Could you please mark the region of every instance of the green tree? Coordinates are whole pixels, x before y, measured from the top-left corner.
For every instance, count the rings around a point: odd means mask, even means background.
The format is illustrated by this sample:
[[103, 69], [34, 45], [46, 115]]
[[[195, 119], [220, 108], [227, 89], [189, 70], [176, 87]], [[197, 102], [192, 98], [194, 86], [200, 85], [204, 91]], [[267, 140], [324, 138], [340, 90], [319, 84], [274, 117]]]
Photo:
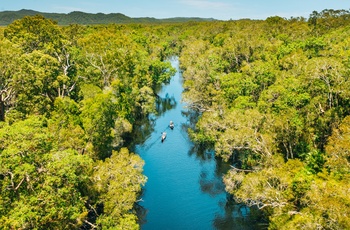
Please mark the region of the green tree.
[[46, 114], [51, 111], [56, 97], [58, 97], [60, 81], [59, 74], [59, 64], [56, 59], [39, 51], [34, 51], [31, 53], [22, 55], [19, 61], [21, 62], [20, 70], [13, 76], [13, 83], [17, 93], [16, 104], [16, 109], [24, 114]]
[[13, 78], [16, 72], [17, 66], [17, 61], [19, 57], [20, 53], [19, 49], [18, 49], [10, 42], [2, 38], [0, 40], [0, 70], [1, 68], [0, 75], [0, 121], [5, 121], [5, 114], [6, 110], [10, 108], [14, 104], [14, 100], [16, 93], [13, 82]]
[[46, 53], [51, 54], [56, 51], [57, 47], [61, 47], [60, 41], [62, 36], [59, 28], [57, 25], [57, 23], [49, 19], [45, 19], [42, 15], [37, 15], [35, 16], [27, 16], [21, 19], [14, 21], [11, 25], [7, 26], [4, 32], [5, 37], [14, 43], [19, 45], [22, 50], [26, 53], [30, 53], [36, 50], [40, 50]]
[[78, 103], [71, 99], [66, 97], [64, 98], [56, 98], [54, 105], [54, 109], [50, 115], [50, 119], [48, 122], [48, 127], [50, 131], [57, 141], [57, 147], [59, 151], [66, 149], [73, 149], [78, 152], [82, 154], [93, 154], [88, 152], [87, 153], [86, 133], [82, 126], [82, 121], [80, 116], [81, 112]]
[[[192, 109], [198, 111], [199, 116], [195, 128], [189, 132], [193, 140], [215, 149], [216, 154], [231, 162], [233, 168], [224, 179], [228, 191], [239, 202], [258, 207], [265, 211], [270, 218], [269, 229], [347, 229], [348, 200], [342, 191], [348, 191], [349, 161], [346, 150], [347, 133], [347, 120], [343, 118], [349, 114], [348, 86], [349, 48], [348, 30], [345, 20], [349, 13], [342, 11], [326, 10], [320, 13], [315, 11], [312, 32], [304, 19], [286, 19], [278, 17], [271, 17], [264, 21], [243, 20], [231, 22], [224, 22], [213, 29], [213, 25], [199, 24], [189, 24], [185, 32], [187, 40], [183, 42], [180, 57], [185, 89], [184, 97]], [[338, 215], [341, 209], [345, 215]]]
[[81, 118], [84, 129], [86, 133], [86, 137], [88, 141], [92, 144], [94, 152], [97, 154], [97, 159], [103, 159], [110, 156], [112, 149], [112, 145], [114, 134], [113, 130], [115, 121], [117, 117], [115, 104], [112, 101], [111, 93], [98, 93], [91, 98], [87, 98], [82, 101], [81, 112]]
[[103, 213], [97, 218], [97, 224], [103, 229], [138, 229], [136, 214], [129, 211], [132, 209], [141, 189], [141, 185], [145, 183], [147, 178], [142, 173], [142, 168], [144, 163], [140, 157], [134, 154], [129, 152], [126, 148], [122, 148], [119, 152], [113, 152], [110, 158], [108, 158], [104, 161], [100, 161], [94, 174], [94, 182], [97, 190], [102, 194], [99, 201], [103, 203]]
[[326, 164], [327, 166], [335, 176], [340, 178], [344, 177], [344, 180], [350, 176], [350, 153], [349, 149], [350, 139], [350, 116], [346, 116], [338, 127], [334, 129], [332, 135], [329, 139], [329, 141], [326, 147], [327, 160]]
[[36, 116], [2, 127], [0, 134], [0, 162], [2, 166], [0, 173], [1, 199], [0, 218], [3, 228], [7, 229], [62, 228], [78, 228], [86, 217], [87, 213], [85, 206], [87, 191], [92, 168], [92, 160], [86, 155], [80, 155], [75, 150], [69, 149], [58, 150], [55, 138], [49, 131], [47, 127], [47, 121], [41, 117]]

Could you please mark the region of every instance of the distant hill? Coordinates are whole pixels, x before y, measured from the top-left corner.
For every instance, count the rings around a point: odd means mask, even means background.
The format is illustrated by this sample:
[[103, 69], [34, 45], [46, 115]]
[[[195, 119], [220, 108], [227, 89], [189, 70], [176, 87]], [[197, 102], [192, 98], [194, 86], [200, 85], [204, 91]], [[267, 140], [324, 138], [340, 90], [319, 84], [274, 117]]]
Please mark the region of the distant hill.
[[76, 11], [67, 14], [61, 13], [47, 13], [24, 9], [17, 11], [4, 11], [0, 12], [0, 25], [5, 26], [12, 23], [15, 20], [20, 19], [26, 16], [31, 16], [39, 14], [58, 22], [59, 25], [80, 24], [86, 25], [91, 24], [98, 24], [121, 23], [157, 23], [176, 22], [199, 21], [213, 21], [216, 19], [210, 18], [186, 17], [180, 17], [163, 19], [159, 19], [148, 17], [132, 18], [120, 13], [113, 13], [109, 14], [99, 13], [95, 14]]

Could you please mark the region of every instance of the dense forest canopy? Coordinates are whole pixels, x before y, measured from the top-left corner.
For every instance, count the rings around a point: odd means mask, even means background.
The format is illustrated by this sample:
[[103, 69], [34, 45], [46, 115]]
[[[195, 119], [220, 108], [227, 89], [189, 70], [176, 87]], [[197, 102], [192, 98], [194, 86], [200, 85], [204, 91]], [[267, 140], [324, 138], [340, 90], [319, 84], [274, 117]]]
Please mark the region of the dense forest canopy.
[[143, 160], [124, 146], [126, 135], [130, 137], [136, 121], [155, 111], [156, 89], [169, 80], [175, 71], [166, 60], [171, 55], [179, 55], [184, 79], [184, 99], [199, 116], [195, 128], [189, 130], [192, 139], [199, 144], [215, 150], [217, 156], [231, 163], [233, 168], [224, 177], [226, 189], [236, 201], [261, 208], [269, 219], [269, 229], [350, 229], [350, 152], [350, 35], [350, 12], [343, 10], [325, 10], [311, 13], [309, 18], [295, 18], [287, 19], [276, 16], [261, 20], [249, 20], [155, 24], [132, 24], [80, 25], [58, 26], [56, 22], [39, 15], [23, 17], [0, 30], [0, 166], [0, 222], [4, 229], [135, 229], [139, 228], [135, 207], [141, 189], [147, 179], [142, 173]]
[[277, 16], [268, 18], [264, 21], [240, 21], [221, 23], [202, 24], [192, 31], [203, 32], [185, 41], [180, 55], [185, 85], [184, 99], [201, 114], [195, 129], [191, 131], [192, 138], [199, 143], [214, 148], [217, 155], [232, 163], [232, 169], [224, 178], [227, 190], [238, 201], [264, 210], [269, 216], [269, 229], [350, 229], [350, 199], [348, 195], [350, 189], [349, 120], [350, 116], [349, 33], [349, 11], [340, 11], [326, 10], [320, 13], [313, 12], [308, 20], [301, 18], [285, 19]]
[[142, 172], [143, 160], [123, 147], [124, 136], [132, 131], [134, 121], [155, 112], [156, 89], [160, 84], [168, 81], [175, 71], [166, 60], [168, 41], [162, 38], [161, 31], [154, 33], [155, 28], [133, 25], [85, 26], [72, 25], [65, 27], [60, 27], [53, 21], [38, 15], [25, 17], [14, 22], [2, 30], [0, 50], [1, 54], [0, 122], [0, 185], [1, 189], [0, 204], [0, 222], [3, 229], [57, 229], [94, 228], [98, 226], [106, 229], [110, 228], [131, 229], [137, 228], [138, 224], [134, 210], [134, 204], [146, 179]]

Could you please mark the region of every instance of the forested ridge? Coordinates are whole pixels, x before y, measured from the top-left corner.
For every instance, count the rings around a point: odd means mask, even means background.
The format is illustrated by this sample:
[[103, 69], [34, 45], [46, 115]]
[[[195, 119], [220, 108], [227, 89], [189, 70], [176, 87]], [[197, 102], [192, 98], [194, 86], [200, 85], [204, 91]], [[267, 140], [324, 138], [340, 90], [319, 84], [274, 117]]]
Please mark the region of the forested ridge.
[[181, 17], [167, 18], [159, 19], [151, 17], [140, 17], [136, 18], [130, 17], [120, 13], [112, 13], [108, 14], [100, 13], [95, 14], [91, 13], [87, 13], [78, 11], [74, 11], [66, 14], [64, 13], [49, 13], [41, 12], [30, 10], [23, 9], [18, 11], [0, 11], [0, 25], [5, 26], [10, 24], [14, 21], [22, 18], [26, 16], [34, 16], [39, 14], [44, 16], [45, 18], [54, 20], [60, 25], [80, 24], [81, 25], [104, 24], [117, 23], [121, 24], [130, 23], [162, 23], [177, 22], [200, 21], [212, 21], [216, 19], [211, 18], [185, 17]]
[[135, 122], [155, 112], [156, 90], [162, 83], [166, 83], [175, 72], [166, 58], [172, 55], [179, 55], [184, 79], [184, 100], [198, 114], [196, 127], [189, 131], [192, 139], [198, 144], [215, 150], [216, 155], [231, 163], [233, 168], [224, 177], [226, 189], [236, 201], [257, 207], [265, 213], [271, 229], [348, 229], [350, 221], [350, 154], [350, 83], [349, 79], [350, 55], [350, 13], [345, 10], [326, 10], [311, 13], [309, 18], [283, 18], [276, 16], [261, 20], [244, 20], [152, 25], [143, 24], [83, 26], [79, 25], [58, 26], [56, 22], [39, 15], [24, 17], [1, 29], [0, 42], [0, 166], [0, 222], [3, 229], [139, 229], [135, 207], [141, 188], [147, 179], [142, 173], [143, 160], [125, 147], [126, 137], [131, 138]]

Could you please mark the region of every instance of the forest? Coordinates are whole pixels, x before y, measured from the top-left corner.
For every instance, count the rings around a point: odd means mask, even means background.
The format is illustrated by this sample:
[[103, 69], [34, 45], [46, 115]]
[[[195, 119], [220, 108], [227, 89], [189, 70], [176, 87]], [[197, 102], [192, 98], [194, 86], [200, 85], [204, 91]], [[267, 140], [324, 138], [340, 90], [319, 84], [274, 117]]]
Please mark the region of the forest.
[[288, 19], [277, 16], [270, 17], [265, 20], [241, 20], [155, 24], [58, 25], [55, 21], [39, 15], [23, 17], [0, 29], [0, 193], [0, 222], [3, 229], [136, 229], [140, 228], [135, 209], [143, 186], [148, 179], [142, 174], [143, 160], [126, 147], [127, 140], [133, 138], [136, 122], [154, 113], [158, 86], [168, 82], [175, 71], [166, 60], [171, 55], [179, 55], [184, 81], [183, 99], [197, 115], [195, 127], [188, 130], [193, 141], [204, 148], [213, 149], [216, 155], [231, 164], [231, 169], [223, 178], [227, 191], [236, 202], [256, 207], [265, 213], [269, 229], [350, 229], [350, 80], [350, 12], [345, 10], [324, 10], [311, 13], [308, 19], [301, 17]]

